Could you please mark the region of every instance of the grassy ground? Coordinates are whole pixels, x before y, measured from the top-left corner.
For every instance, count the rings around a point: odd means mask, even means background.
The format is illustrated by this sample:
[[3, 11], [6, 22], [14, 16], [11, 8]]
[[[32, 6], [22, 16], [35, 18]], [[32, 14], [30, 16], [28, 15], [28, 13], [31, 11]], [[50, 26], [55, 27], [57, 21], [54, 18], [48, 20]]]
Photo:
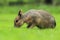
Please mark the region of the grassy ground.
[[[9, 7], [4, 6], [6, 7], [0, 7], [0, 40], [60, 40], [60, 13], [59, 15], [60, 11], [60, 6], [55, 7], [53, 6], [35, 6], [31, 5], [29, 6], [25, 5], [23, 6], [12, 6], [14, 7], [10, 6], [11, 7], [7, 6]], [[43, 29], [37, 29], [39, 28], [35, 27], [32, 29], [27, 29], [26, 26], [28, 25], [24, 24], [21, 28], [14, 28], [13, 22], [14, 24], [14, 18], [17, 16], [18, 10], [22, 9], [23, 12], [25, 12], [30, 9], [33, 9], [31, 8], [38, 9], [43, 9], [48, 11], [52, 13], [51, 14], [55, 17], [57, 24], [57, 25], [55, 29], [45, 29], [41, 30]]]

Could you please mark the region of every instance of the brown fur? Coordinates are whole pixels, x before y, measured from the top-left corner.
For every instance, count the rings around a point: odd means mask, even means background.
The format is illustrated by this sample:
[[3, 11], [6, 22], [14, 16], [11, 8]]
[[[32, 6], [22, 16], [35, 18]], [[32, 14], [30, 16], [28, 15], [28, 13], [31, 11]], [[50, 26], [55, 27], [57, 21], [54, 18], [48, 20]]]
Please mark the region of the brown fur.
[[20, 27], [23, 23], [27, 23], [28, 24], [27, 28], [33, 27], [36, 26], [39, 28], [55, 28], [56, 24], [55, 18], [48, 13], [47, 11], [41, 10], [35, 10], [33, 9], [28, 11], [23, 15], [21, 11], [21, 9], [18, 14], [19, 15], [15, 18], [14, 23], [14, 24], [16, 27]]

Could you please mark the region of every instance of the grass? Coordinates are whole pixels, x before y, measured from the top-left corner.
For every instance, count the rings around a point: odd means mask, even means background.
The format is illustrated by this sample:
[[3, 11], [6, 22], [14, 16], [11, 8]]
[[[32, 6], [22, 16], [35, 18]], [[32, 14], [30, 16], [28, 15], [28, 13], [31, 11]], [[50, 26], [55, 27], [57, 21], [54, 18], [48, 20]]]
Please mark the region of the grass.
[[[0, 40], [60, 40], [60, 13], [59, 15], [60, 11], [60, 6], [55, 6], [57, 7], [51, 6], [44, 6], [46, 5], [42, 6], [44, 5], [40, 6], [34, 6], [33, 8], [33, 5], [27, 6], [29, 5], [26, 5], [22, 6], [9, 6], [11, 7], [8, 6], [0, 7]], [[51, 14], [55, 17], [57, 24], [56, 28], [54, 29], [45, 29], [41, 30], [43, 29], [37, 29], [39, 28], [35, 27], [32, 29], [28, 29], [26, 28], [27, 24], [25, 24], [20, 28], [14, 28], [14, 23], [13, 25], [14, 21], [14, 18], [17, 16], [18, 10], [22, 9], [23, 13], [30, 9], [33, 9], [31, 8], [38, 9], [43, 9], [48, 11], [52, 13]]]

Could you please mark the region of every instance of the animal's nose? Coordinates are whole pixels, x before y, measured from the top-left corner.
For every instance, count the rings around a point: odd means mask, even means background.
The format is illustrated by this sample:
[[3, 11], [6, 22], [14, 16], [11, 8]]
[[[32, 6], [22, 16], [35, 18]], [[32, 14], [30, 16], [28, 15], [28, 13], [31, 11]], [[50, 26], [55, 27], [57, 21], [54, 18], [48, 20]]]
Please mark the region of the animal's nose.
[[14, 27], [16, 27], [16, 24], [14, 24]]
[[15, 28], [19, 28], [19, 26], [14, 26]]
[[21, 26], [19, 25], [14, 25], [15, 28], [19, 28]]
[[15, 28], [18, 26], [14, 25]]

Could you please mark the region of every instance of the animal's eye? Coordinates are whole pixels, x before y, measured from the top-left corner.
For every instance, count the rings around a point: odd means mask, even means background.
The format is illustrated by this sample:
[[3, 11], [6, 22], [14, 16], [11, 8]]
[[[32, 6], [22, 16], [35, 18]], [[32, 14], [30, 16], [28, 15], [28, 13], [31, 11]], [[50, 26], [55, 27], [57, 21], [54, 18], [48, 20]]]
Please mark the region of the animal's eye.
[[15, 21], [18, 22], [18, 20]]

